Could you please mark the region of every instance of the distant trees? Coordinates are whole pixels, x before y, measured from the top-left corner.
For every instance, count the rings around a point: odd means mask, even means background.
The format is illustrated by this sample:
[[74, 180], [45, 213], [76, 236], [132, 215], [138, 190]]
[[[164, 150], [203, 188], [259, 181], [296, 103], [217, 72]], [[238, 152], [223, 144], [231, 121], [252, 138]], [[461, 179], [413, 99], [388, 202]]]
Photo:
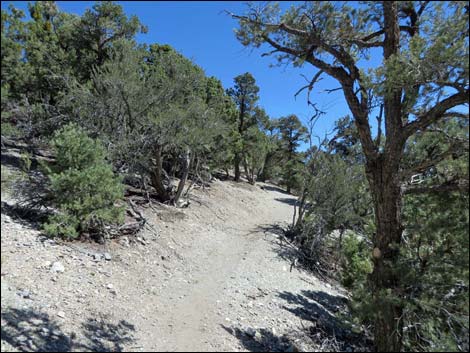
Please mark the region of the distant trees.
[[238, 113], [236, 119], [236, 133], [238, 133], [238, 140], [235, 144], [234, 161], [235, 181], [240, 181], [241, 172], [240, 168], [241, 164], [244, 159], [244, 138], [247, 130], [254, 126], [258, 123], [257, 118], [260, 116], [256, 114], [257, 103], [259, 99], [258, 92], [259, 92], [259, 88], [256, 84], [254, 77], [248, 72], [234, 78], [234, 87], [227, 90], [227, 94], [231, 97], [237, 107]]
[[[269, 177], [282, 177], [282, 184], [286, 186], [289, 193], [292, 189], [298, 187], [296, 180], [299, 174], [299, 168], [302, 164], [302, 155], [297, 151], [302, 142], [306, 142], [307, 130], [296, 116], [292, 115], [271, 121], [264, 111], [257, 105], [259, 88], [250, 72], [236, 77], [234, 87], [226, 91], [237, 107], [238, 113], [236, 117], [236, 130], [232, 133], [239, 137], [233, 142], [234, 154], [235, 181], [239, 181], [241, 173], [240, 166], [243, 164], [248, 181], [253, 184], [257, 178], [265, 180]], [[273, 174], [274, 162], [283, 163], [282, 169]]]
[[[117, 179], [108, 179], [110, 169], [121, 177], [128, 195], [138, 195], [150, 203], [152, 199], [178, 206], [194, 185], [207, 185], [213, 171], [223, 169], [228, 176], [231, 168], [235, 169], [235, 180], [240, 181], [243, 170], [249, 184], [268, 177], [286, 185], [289, 190], [297, 188], [295, 181], [302, 156], [297, 150], [302, 139], [300, 122], [281, 125], [271, 120], [259, 103], [259, 88], [252, 74], [247, 72], [234, 78], [234, 87], [225, 90], [218, 78], [207, 77], [202, 69], [168, 45], [154, 44], [138, 45], [134, 35], [147, 31], [136, 16], [126, 16], [120, 5], [112, 2], [98, 2], [80, 16], [62, 12], [54, 1], [29, 3], [30, 20], [24, 21], [24, 13], [11, 6], [2, 10], [1, 45], [2, 135], [24, 139], [31, 144], [40, 144], [58, 150], [57, 139], [70, 138], [70, 143], [83, 144], [82, 148], [96, 144], [96, 158], [90, 155], [90, 161], [107, 167], [102, 169], [86, 165], [87, 172], [66, 181], [59, 179], [61, 174], [52, 167], [48, 179], [53, 193], [60, 193], [67, 182], [75, 182], [91, 194], [91, 181], [96, 181], [96, 187], [113, 188]], [[106, 214], [78, 202], [76, 211], [70, 208], [69, 200], [59, 198], [77, 194], [52, 195], [58, 212], [46, 226], [48, 234], [74, 237], [88, 229], [89, 217]], [[77, 153], [78, 147], [63, 142], [60, 153], [70, 149]], [[112, 210], [106, 206], [95, 200], [98, 208]], [[94, 179], [97, 175], [102, 177], [104, 185]], [[55, 135], [60, 128], [60, 136]]]
[[288, 115], [290, 116], [280, 118], [278, 121], [278, 126], [281, 137], [281, 150], [285, 157], [285, 162], [283, 170], [283, 182], [287, 188], [287, 192], [290, 193], [292, 188], [299, 188], [299, 182], [298, 178], [300, 175], [300, 169], [303, 164], [301, 155], [296, 152], [301, 142], [306, 142], [308, 130], [302, 124], [296, 115]]

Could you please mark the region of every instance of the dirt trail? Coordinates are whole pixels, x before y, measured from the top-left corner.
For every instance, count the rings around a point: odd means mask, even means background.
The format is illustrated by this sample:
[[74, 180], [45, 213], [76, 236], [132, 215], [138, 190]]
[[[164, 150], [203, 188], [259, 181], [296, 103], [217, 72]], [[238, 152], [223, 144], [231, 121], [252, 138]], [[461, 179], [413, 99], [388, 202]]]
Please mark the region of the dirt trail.
[[[173, 288], [169, 287], [168, 292], [178, 293], [180, 292], [187, 293], [186, 297], [165, 314], [163, 322], [172, 322], [172, 326], [162, 336], [166, 338], [166, 342], [158, 348], [163, 350], [176, 351], [208, 351], [212, 349], [209, 342], [214, 342], [214, 336], [218, 337], [223, 333], [221, 317], [213, 310], [220, 302], [222, 306], [230, 304], [222, 300], [226, 297], [223, 289], [237, 287], [237, 276], [242, 271], [240, 264], [245, 261], [254, 265], [253, 269], [257, 268], [256, 247], [266, 247], [262, 225], [272, 225], [285, 222], [292, 218], [293, 206], [288, 202], [296, 200], [292, 196], [276, 191], [272, 191], [261, 194], [265, 200], [259, 200], [262, 205], [267, 205], [264, 210], [261, 205], [259, 210], [249, 208], [250, 212], [243, 216], [234, 213], [235, 219], [225, 219], [223, 223], [233, 222], [233, 226], [225, 229], [219, 229], [210, 236], [215, 240], [212, 244], [199, 244], [207, 247], [207, 256], [199, 257], [194, 260], [201, 268], [194, 275], [198, 280], [183, 287]], [[231, 186], [237, 188], [236, 183]], [[252, 285], [257, 285], [255, 281]]]
[[[256, 186], [240, 183], [215, 181], [209, 189], [195, 191], [189, 208], [178, 210], [168, 207], [144, 211], [157, 232], [149, 229], [135, 239], [121, 239], [104, 247], [92, 244], [58, 245], [41, 237], [36, 229], [23, 224], [2, 206], [2, 351], [22, 349], [33, 350], [95, 351], [99, 350], [118, 351], [227, 351], [280, 350], [291, 349], [293, 344], [285, 336], [290, 332], [299, 331], [303, 321], [311, 319], [312, 315], [331, 315], [343, 303], [338, 291], [310, 276], [295, 269], [290, 273], [289, 254], [279, 247], [274, 225], [288, 222], [292, 219], [294, 197], [271, 185], [261, 183]], [[51, 264], [58, 261], [65, 267], [63, 272], [51, 272]], [[110, 253], [111, 260], [107, 261], [100, 255]]]

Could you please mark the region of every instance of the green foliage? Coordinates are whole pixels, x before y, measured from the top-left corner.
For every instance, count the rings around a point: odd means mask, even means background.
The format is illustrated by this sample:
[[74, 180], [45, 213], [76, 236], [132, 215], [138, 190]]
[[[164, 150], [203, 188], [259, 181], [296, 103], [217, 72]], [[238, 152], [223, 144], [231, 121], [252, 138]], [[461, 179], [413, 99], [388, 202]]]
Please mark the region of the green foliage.
[[1, 58], [2, 68], [1, 72], [2, 120], [3, 122], [4, 106], [7, 95], [11, 94], [14, 96], [18, 93], [16, 88], [23, 78], [21, 72], [22, 44], [25, 34], [24, 23], [22, 20], [24, 13], [10, 5], [8, 11], [2, 8], [1, 13]]
[[137, 32], [146, 33], [147, 29], [140, 22], [136, 16], [127, 17], [121, 5], [108, 1], [103, 1], [95, 4], [82, 15], [77, 24], [77, 30], [74, 34], [73, 41], [71, 45], [78, 59], [74, 62], [81, 82], [87, 81], [91, 76], [94, 68], [103, 65], [110, 57], [116, 44], [122, 40], [132, 40]]
[[300, 178], [303, 167], [302, 154], [297, 153], [297, 149], [300, 145], [301, 142], [305, 142], [307, 138], [307, 129], [302, 124], [296, 115], [288, 115], [290, 116], [280, 118], [277, 123], [280, 133], [280, 150], [284, 157], [284, 166], [282, 174], [282, 183], [287, 186], [287, 191], [289, 192], [293, 189], [300, 190], [301, 182]]
[[[338, 81], [355, 120], [343, 119], [337, 123], [338, 138], [329, 145], [342, 162], [328, 156], [314, 159], [317, 166], [308, 165], [312, 175], [306, 174], [306, 189], [314, 210], [320, 211], [317, 217], [307, 216], [302, 229], [312, 229], [312, 220], [331, 226], [341, 223], [351, 224], [372, 237], [373, 243], [383, 251], [374, 263], [374, 272], [368, 281], [356, 280], [353, 305], [362, 322], [374, 324], [376, 348], [384, 351], [403, 347], [408, 350], [468, 350], [468, 193], [462, 186], [468, 185], [468, 164], [469, 10], [468, 3], [452, 1], [428, 2], [362, 2], [352, 5], [348, 2], [313, 1], [295, 4], [283, 12], [276, 3], [262, 4], [250, 3], [244, 16], [234, 16], [240, 24], [235, 34], [243, 45], [258, 48], [267, 43], [274, 49], [267, 53], [283, 63], [299, 67], [310, 63], [318, 72], [308, 90], [321, 75], [326, 74]], [[348, 200], [361, 200], [356, 196], [366, 191], [365, 173], [354, 173], [355, 166], [366, 169], [376, 213], [372, 223], [366, 201], [350, 208]], [[337, 169], [352, 175], [351, 186], [339, 174], [330, 172]], [[373, 126], [376, 118], [379, 123], [378, 136], [374, 136]], [[347, 192], [337, 195], [332, 184]], [[315, 191], [314, 187], [324, 187], [327, 191]], [[402, 216], [405, 220], [403, 236], [401, 221]], [[317, 169], [330, 165], [324, 173]], [[454, 192], [456, 183], [462, 195]], [[464, 119], [446, 118], [467, 115]], [[392, 37], [393, 27], [400, 31]], [[332, 199], [325, 197], [328, 192], [332, 192]], [[409, 195], [401, 199], [401, 191]], [[354, 219], [367, 218], [360, 223]], [[404, 207], [395, 207], [403, 201]], [[381, 112], [376, 117], [375, 108]]]
[[311, 211], [321, 217], [326, 227], [326, 231], [329, 232], [344, 226], [350, 229], [362, 230], [362, 225], [367, 214], [367, 210], [370, 209], [370, 200], [367, 193], [365, 176], [363, 171], [362, 166], [348, 163], [337, 155], [331, 155], [323, 153], [319, 153], [314, 160], [309, 161], [312, 172], [310, 176], [306, 187], [307, 199], [312, 202], [313, 206]]
[[342, 254], [343, 259], [341, 277], [341, 281], [344, 286], [352, 289], [357, 282], [362, 283], [366, 281], [367, 277], [372, 271], [372, 263], [370, 258], [371, 250], [364, 239], [360, 239], [354, 232], [347, 232], [344, 237], [342, 245]]
[[235, 180], [238, 181], [240, 176], [239, 171], [240, 163], [243, 162], [248, 179], [250, 183], [254, 184], [256, 177], [263, 167], [267, 150], [267, 141], [265, 136], [261, 136], [261, 132], [268, 122], [269, 119], [264, 110], [257, 105], [259, 89], [254, 78], [251, 73], [247, 72], [234, 78], [234, 87], [227, 90], [227, 95], [230, 96], [237, 109], [237, 113], [231, 116], [235, 119], [231, 125], [232, 130], [229, 134], [232, 138], [233, 143], [229, 146], [232, 150], [235, 170]]
[[12, 124], [7, 122], [2, 122], [1, 125], [1, 130], [2, 136], [13, 137], [21, 137], [22, 135], [22, 131]]
[[57, 132], [52, 141], [52, 145], [56, 154], [56, 163], [47, 169], [50, 182], [50, 195], [53, 205], [58, 209], [58, 214], [52, 215], [44, 226], [44, 232], [50, 236], [62, 236], [68, 238], [76, 238], [81, 232], [103, 231], [105, 224], [123, 222], [123, 207], [116, 206], [116, 202], [123, 197], [123, 186], [118, 178], [114, 176], [112, 168], [105, 160], [106, 153], [101, 143], [88, 137], [85, 132], [73, 124], [69, 124]]

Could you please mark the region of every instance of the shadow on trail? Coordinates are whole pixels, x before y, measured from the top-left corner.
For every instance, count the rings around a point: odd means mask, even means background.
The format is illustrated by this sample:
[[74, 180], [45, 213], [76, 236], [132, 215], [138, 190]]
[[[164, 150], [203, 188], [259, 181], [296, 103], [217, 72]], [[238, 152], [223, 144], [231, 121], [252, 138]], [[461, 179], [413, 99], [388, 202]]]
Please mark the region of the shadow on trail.
[[293, 327], [279, 334], [275, 333], [284, 329], [276, 327], [272, 328], [259, 328], [251, 332], [242, 327], [220, 325], [229, 333], [237, 338], [244, 349], [253, 352], [315, 351], [371, 351], [372, 343], [365, 335], [356, 333], [351, 330], [351, 325], [336, 316], [343, 311], [346, 316], [346, 298], [332, 295], [322, 291], [305, 290], [298, 294], [285, 291], [278, 293], [278, 297], [284, 301], [281, 307], [295, 315], [300, 319], [301, 324], [297, 328]]
[[84, 351], [107, 352], [120, 352], [124, 350], [124, 344], [128, 344], [134, 342], [133, 335], [135, 331], [135, 326], [123, 320], [117, 324], [113, 324], [100, 319], [89, 318], [81, 326], [82, 330], [78, 336], [75, 332], [68, 334], [64, 332], [56, 321], [50, 318], [48, 314], [29, 309], [17, 309], [9, 308], [2, 311], [2, 316], [1, 339], [9, 344], [19, 351], [50, 352], [66, 352], [79, 350]]
[[286, 195], [290, 195], [288, 192], [283, 189], [282, 189], [279, 187], [272, 185], [263, 185], [260, 187], [262, 190], [273, 191], [278, 192]]
[[295, 198], [275, 198], [276, 201], [281, 202], [287, 204], [291, 206], [299, 205], [299, 203], [297, 199]]
[[17, 204], [10, 204], [4, 201], [1, 201], [1, 213], [5, 214], [24, 226], [34, 230], [40, 230], [42, 224], [46, 221], [50, 214], [50, 212], [26, 206], [22, 206]]
[[[257, 226], [253, 232], [262, 232], [266, 235], [271, 234], [277, 236], [277, 237], [264, 238], [272, 245], [272, 250], [276, 253], [278, 257], [287, 262], [291, 264], [297, 259], [298, 259], [299, 253], [297, 249], [287, 243], [286, 242], [284, 237], [286, 236], [286, 227], [278, 224], [266, 224]], [[304, 268], [301, 263], [297, 263], [296, 268], [308, 270], [308, 268]]]
[[350, 317], [347, 308], [347, 298], [340, 296], [336, 296], [322, 291], [304, 290], [300, 294], [288, 292], [279, 292], [278, 297], [285, 301], [283, 308], [297, 316], [300, 320], [309, 322], [310, 326], [304, 330], [312, 340], [318, 345], [322, 347], [322, 352], [325, 348], [329, 351], [369, 351], [372, 346], [371, 340], [362, 333], [357, 333], [352, 330], [352, 325], [347, 321]]
[[289, 350], [293, 345], [288, 337], [284, 335], [279, 336], [272, 333], [274, 331], [264, 328], [258, 329], [255, 336], [249, 335], [243, 330], [239, 328], [230, 327], [223, 325], [221, 325], [223, 329], [238, 339], [243, 348], [251, 352], [284, 352]]

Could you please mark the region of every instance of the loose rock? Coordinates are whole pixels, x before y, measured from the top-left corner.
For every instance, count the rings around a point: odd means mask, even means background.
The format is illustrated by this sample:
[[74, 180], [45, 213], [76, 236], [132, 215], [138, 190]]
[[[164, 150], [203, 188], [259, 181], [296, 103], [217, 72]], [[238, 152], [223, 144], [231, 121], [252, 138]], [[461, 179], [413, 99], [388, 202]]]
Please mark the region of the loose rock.
[[51, 272], [61, 273], [65, 271], [65, 268], [62, 263], [57, 261], [58, 262], [54, 262], [51, 267]]

